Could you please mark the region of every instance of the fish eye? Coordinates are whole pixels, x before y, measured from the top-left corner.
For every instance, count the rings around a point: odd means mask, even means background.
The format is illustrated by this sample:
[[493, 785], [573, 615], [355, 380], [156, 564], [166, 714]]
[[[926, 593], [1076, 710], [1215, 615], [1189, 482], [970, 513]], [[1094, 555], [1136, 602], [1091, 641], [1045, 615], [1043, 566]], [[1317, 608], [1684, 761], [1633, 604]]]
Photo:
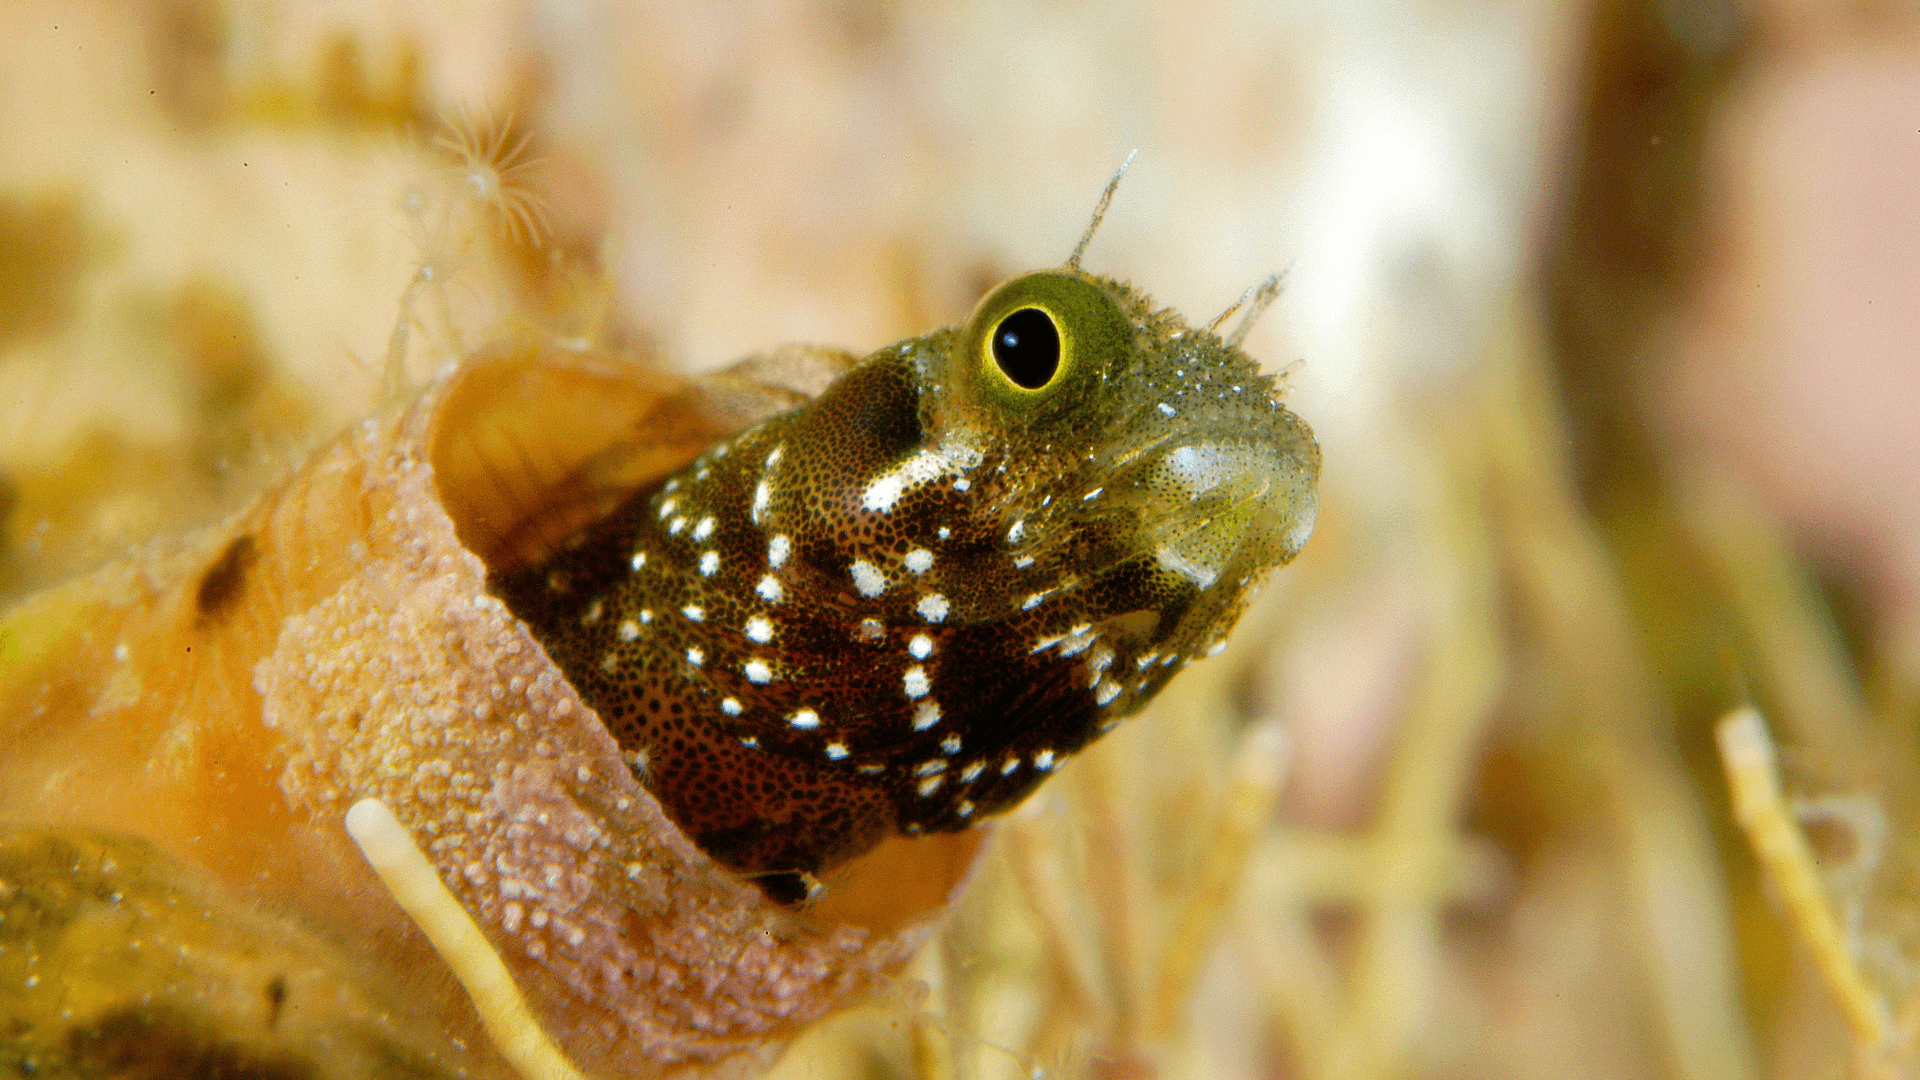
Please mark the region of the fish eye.
[[1008, 280], [987, 294], [974, 310], [952, 355], [958, 400], [1019, 417], [1023, 426], [1083, 421], [1107, 373], [1133, 346], [1133, 329], [1109, 285], [1070, 269], [1034, 272]]
[[1037, 307], [1025, 307], [1008, 314], [993, 328], [991, 350], [995, 363], [1006, 377], [1025, 390], [1039, 390], [1048, 385], [1058, 371], [1061, 357], [1061, 343], [1059, 331], [1051, 315]]

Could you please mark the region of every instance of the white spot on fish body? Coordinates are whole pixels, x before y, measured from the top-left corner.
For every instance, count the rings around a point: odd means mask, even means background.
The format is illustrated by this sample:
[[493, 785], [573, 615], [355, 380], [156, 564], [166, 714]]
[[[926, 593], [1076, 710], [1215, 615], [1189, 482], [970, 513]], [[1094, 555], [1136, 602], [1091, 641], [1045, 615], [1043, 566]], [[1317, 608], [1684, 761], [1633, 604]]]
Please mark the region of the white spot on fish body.
[[933, 776], [921, 781], [918, 785], [917, 789], [920, 796], [925, 797], [931, 796], [941, 787], [944, 781], [944, 776]]
[[825, 756], [830, 760], [841, 760], [848, 756], [849, 751], [844, 743], [832, 742], [825, 747]]
[[870, 482], [863, 493], [862, 506], [870, 512], [889, 513], [908, 488], [929, 482], [953, 471], [953, 464], [943, 455], [922, 449], [891, 470]]
[[791, 551], [791, 540], [786, 534], [776, 534], [770, 539], [769, 543], [767, 560], [770, 568], [779, 569], [787, 560]]
[[704, 651], [696, 647], [687, 648], [686, 656], [689, 663], [695, 666], [701, 666], [704, 662]]
[[924, 668], [919, 665], [914, 665], [906, 670], [903, 676], [903, 685], [906, 695], [911, 699], [918, 699], [925, 696], [930, 689], [931, 681]]
[[931, 593], [921, 597], [916, 604], [916, 611], [930, 623], [941, 623], [947, 616], [950, 609], [949, 603], [943, 594]]
[[721, 701], [721, 708], [723, 712], [730, 716], [736, 717], [741, 715], [743, 711], [743, 706], [737, 698], [727, 697]]
[[770, 603], [779, 603], [783, 599], [784, 591], [779, 581], [770, 575], [763, 575], [756, 587], [756, 591], [759, 596]]
[[935, 701], [924, 701], [916, 709], [913, 725], [913, 729], [917, 731], [927, 730], [939, 722], [942, 715], [941, 706]]
[[750, 510], [750, 517], [752, 522], [757, 525], [762, 523], [763, 516], [770, 502], [770, 485], [763, 479], [756, 484]]
[[706, 540], [714, 532], [716, 525], [716, 519], [710, 515], [702, 518], [696, 525], [691, 538], [697, 542]]
[[765, 660], [755, 658], [748, 661], [743, 667], [743, 672], [750, 682], [758, 684], [768, 684], [772, 678], [772, 670]]
[[903, 479], [894, 473], [888, 473], [872, 481], [863, 492], [862, 504], [865, 509], [871, 512], [887, 513], [891, 511], [903, 492]]
[[697, 623], [704, 621], [704, 609], [697, 605], [688, 604], [681, 609], [683, 615], [690, 621]]
[[711, 550], [702, 554], [698, 566], [699, 572], [704, 576], [712, 576], [719, 567], [719, 556], [717, 552]]
[[636, 640], [640, 634], [640, 625], [633, 620], [629, 619], [621, 622], [617, 629], [617, 637], [624, 642], [630, 642]]
[[802, 730], [810, 730], [817, 729], [821, 723], [817, 712], [809, 708], [801, 708], [789, 716], [789, 722], [792, 727]]
[[923, 573], [930, 569], [934, 562], [934, 556], [930, 550], [916, 547], [910, 550], [903, 559], [904, 566], [911, 572], [917, 574]]
[[940, 744], [943, 753], [950, 755], [957, 754], [962, 746], [962, 738], [956, 734], [947, 736]]
[[1049, 771], [1055, 766], [1055, 753], [1050, 749], [1044, 749], [1032, 755], [1035, 768], [1041, 771]]
[[863, 597], [872, 598], [877, 597], [884, 593], [888, 586], [886, 579], [879, 569], [865, 560], [855, 560], [850, 566], [850, 573], [857, 590]]
[[753, 615], [748, 618], [744, 626], [744, 631], [749, 640], [762, 644], [768, 643], [773, 636], [774, 628], [770, 619], [762, 615]]
[[911, 639], [908, 646], [908, 652], [913, 658], [923, 660], [930, 656], [933, 650], [933, 644], [931, 638], [924, 634], [915, 634]]

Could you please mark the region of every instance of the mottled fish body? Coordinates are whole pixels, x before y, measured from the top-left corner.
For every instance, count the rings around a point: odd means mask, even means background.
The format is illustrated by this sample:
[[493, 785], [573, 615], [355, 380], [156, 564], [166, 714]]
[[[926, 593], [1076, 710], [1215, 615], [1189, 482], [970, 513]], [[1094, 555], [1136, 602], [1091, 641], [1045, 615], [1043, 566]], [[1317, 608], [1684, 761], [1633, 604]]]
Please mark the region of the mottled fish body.
[[744, 873], [810, 873], [846, 861], [892, 834], [961, 829], [1015, 804], [1070, 756], [1150, 700], [1185, 664], [1219, 649], [1259, 577], [1296, 555], [1312, 529], [1320, 454], [1312, 434], [1234, 341], [1188, 324], [1127, 284], [1067, 268], [1018, 276], [988, 294], [966, 324], [886, 347], [854, 365], [814, 400], [715, 445], [668, 480], [641, 492], [541, 565], [497, 585], [618, 740], [640, 779], [709, 854]]

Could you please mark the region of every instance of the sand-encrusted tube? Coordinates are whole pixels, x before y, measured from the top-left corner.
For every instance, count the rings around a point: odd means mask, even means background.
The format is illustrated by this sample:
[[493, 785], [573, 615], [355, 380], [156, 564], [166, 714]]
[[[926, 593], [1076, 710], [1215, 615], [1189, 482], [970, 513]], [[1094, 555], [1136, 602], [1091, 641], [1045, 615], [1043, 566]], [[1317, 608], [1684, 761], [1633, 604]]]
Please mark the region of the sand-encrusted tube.
[[972, 834], [888, 847], [839, 882], [829, 905], [800, 912], [779, 907], [711, 862], [676, 829], [636, 781], [612, 740], [517, 620], [486, 592], [487, 573], [556, 541], [633, 485], [663, 476], [717, 437], [792, 399], [790, 393], [733, 378], [695, 386], [587, 356], [510, 347], [443, 373], [410, 404], [364, 422], [317, 451], [287, 482], [223, 525], [183, 542], [163, 544], [23, 604], [0, 628], [0, 821], [139, 837], [238, 904], [285, 914], [340, 947], [372, 993], [439, 1038], [447, 1062], [480, 1075], [503, 1071], [447, 970], [363, 862], [341, 823], [353, 803], [375, 797], [392, 810], [502, 956], [554, 1043], [591, 1075], [649, 1076], [735, 1067], [771, 1055], [804, 1024], [872, 994], [929, 933], [929, 922], [971, 860]]

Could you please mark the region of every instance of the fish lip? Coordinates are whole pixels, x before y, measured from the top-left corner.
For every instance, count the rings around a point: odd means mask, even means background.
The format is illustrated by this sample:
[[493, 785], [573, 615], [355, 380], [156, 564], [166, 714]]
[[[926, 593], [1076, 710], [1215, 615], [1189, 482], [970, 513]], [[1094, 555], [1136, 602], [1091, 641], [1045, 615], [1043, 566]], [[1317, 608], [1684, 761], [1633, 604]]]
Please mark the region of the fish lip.
[[1304, 425], [1282, 419], [1269, 431], [1230, 434], [1214, 426], [1162, 436], [1131, 454], [1132, 466], [1105, 478], [1114, 504], [1134, 507], [1132, 550], [1155, 559], [1162, 568], [1206, 592], [1224, 580], [1256, 576], [1292, 560], [1310, 536], [1317, 513], [1317, 453], [1303, 452], [1297, 436]]

